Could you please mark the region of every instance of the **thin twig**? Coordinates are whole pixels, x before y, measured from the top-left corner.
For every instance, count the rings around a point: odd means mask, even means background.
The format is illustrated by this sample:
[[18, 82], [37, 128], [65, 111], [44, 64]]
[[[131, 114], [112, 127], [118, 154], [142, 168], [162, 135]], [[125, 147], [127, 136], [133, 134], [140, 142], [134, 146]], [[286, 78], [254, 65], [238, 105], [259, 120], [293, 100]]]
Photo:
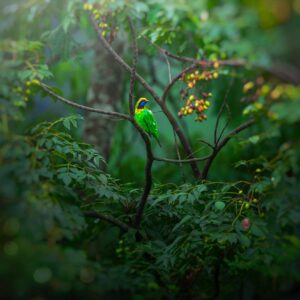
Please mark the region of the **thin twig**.
[[167, 64], [168, 72], [169, 80], [169, 84], [172, 80], [171, 69], [169, 60], [168, 59], [167, 54], [166, 56], [164, 52], [163, 54]]
[[228, 88], [226, 94], [224, 98], [220, 109], [218, 113], [216, 122], [215, 126], [214, 135], [214, 144], [216, 148], [218, 141], [220, 138], [218, 139], [217, 135], [218, 133], [219, 123], [223, 112], [225, 107], [226, 107], [227, 103], [227, 99], [232, 86], [234, 81], [234, 79], [233, 77]]
[[181, 164], [195, 162], [204, 161], [210, 159], [211, 155], [209, 155], [207, 156], [198, 158], [186, 159], [173, 159], [158, 157], [156, 157], [155, 155], [154, 160], [159, 161], [167, 162], [172, 163], [176, 163]]
[[181, 71], [178, 75], [175, 76], [167, 86], [164, 91], [162, 97], [162, 102], [165, 103], [167, 99], [167, 97], [171, 89], [177, 81], [181, 79], [182, 78], [184, 74], [188, 73], [197, 68], [198, 68], [198, 66], [194, 64], [190, 66]]
[[255, 119], [251, 119], [246, 122], [242, 124], [227, 134], [225, 138], [220, 142], [217, 144], [210, 157], [206, 162], [202, 173], [202, 179], [207, 179], [208, 173], [210, 168], [213, 161], [216, 156], [229, 141], [231, 138], [240, 132], [251, 126], [255, 123]]
[[[281, 63], [276, 63], [270, 67], [267, 67], [263, 65], [257, 64], [250, 64], [246, 61], [241, 59], [239, 60], [222, 60], [216, 61], [220, 66], [243, 67], [253, 68], [260, 69], [271, 74], [276, 77], [287, 82], [291, 83], [295, 85], [300, 85], [300, 70], [290, 65]], [[199, 60], [191, 57], [181, 56], [171, 53], [158, 45], [153, 43], [147, 38], [143, 37], [147, 40], [154, 46], [162, 53], [173, 59], [182, 62], [199, 64], [197, 65], [204, 67], [210, 67], [216, 63], [212, 61], [203, 60]]]
[[58, 100], [67, 104], [74, 107], [78, 108], [82, 110], [98, 113], [104, 115], [108, 115], [108, 116], [120, 118], [126, 120], [130, 120], [129, 116], [125, 114], [117, 112], [107, 111], [83, 105], [77, 103], [67, 99], [59, 95], [52, 91], [51, 87], [50, 87], [43, 83], [40, 83], [41, 88], [49, 94]]
[[198, 139], [198, 141], [202, 143], [207, 145], [208, 146], [212, 149], [214, 149], [214, 146], [208, 142], [202, 139]]
[[[177, 141], [177, 137], [175, 132], [173, 131], [175, 146], [177, 156], [179, 161], [180, 161], [181, 161], [181, 157], [179, 147]], [[186, 181], [183, 169], [183, 164], [180, 162], [179, 162], [181, 175], [184, 182]]]
[[130, 226], [117, 219], [110, 215], [103, 214], [95, 211], [85, 211], [84, 214], [85, 216], [94, 218], [99, 219], [105, 220], [106, 221], [117, 226], [125, 232], [129, 231], [130, 230]]

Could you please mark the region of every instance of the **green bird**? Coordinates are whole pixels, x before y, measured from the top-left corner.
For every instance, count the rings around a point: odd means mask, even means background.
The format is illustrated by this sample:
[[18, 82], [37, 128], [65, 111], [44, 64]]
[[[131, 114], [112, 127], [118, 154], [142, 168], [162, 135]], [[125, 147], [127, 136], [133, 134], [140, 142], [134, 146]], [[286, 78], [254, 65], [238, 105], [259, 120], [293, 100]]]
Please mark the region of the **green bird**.
[[161, 148], [161, 145], [159, 139], [158, 124], [152, 112], [152, 111], [145, 107], [147, 105], [146, 104], [150, 101], [145, 98], [140, 98], [137, 102], [135, 106], [135, 119], [140, 126], [148, 133], [150, 137], [152, 136], [155, 138]]

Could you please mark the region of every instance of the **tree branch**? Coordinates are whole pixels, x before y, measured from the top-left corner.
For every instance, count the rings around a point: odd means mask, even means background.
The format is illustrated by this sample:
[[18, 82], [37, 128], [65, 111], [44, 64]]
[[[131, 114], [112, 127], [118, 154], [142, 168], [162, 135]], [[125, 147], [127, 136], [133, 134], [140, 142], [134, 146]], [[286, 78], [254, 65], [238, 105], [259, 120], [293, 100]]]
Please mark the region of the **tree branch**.
[[67, 104], [74, 107], [78, 108], [82, 110], [87, 111], [98, 113], [103, 115], [107, 115], [113, 117], [115, 117], [126, 120], [130, 120], [130, 117], [127, 115], [122, 113], [116, 112], [112, 112], [106, 111], [99, 109], [94, 108], [76, 103], [65, 98], [57, 94], [50, 89], [52, 88], [43, 83], [39, 83], [40, 87], [50, 95], [58, 100]]
[[225, 107], [227, 104], [227, 100], [229, 93], [234, 81], [234, 79], [232, 79], [230, 84], [228, 88], [224, 98], [220, 109], [218, 113], [216, 122], [215, 126], [214, 135], [214, 145], [217, 146], [217, 144], [220, 138], [217, 137], [218, 133], [219, 123], [223, 112]]
[[240, 132], [251, 126], [255, 123], [255, 119], [251, 119], [246, 122], [242, 124], [238, 127], [233, 130], [227, 134], [227, 135], [221, 142], [216, 145], [210, 157], [206, 162], [202, 173], [202, 179], [207, 179], [208, 173], [212, 163], [216, 156], [229, 141], [231, 138]]
[[[111, 46], [107, 41], [102, 35], [101, 29], [99, 28], [97, 23], [96, 21], [90, 13], [90, 19], [100, 41], [104, 47], [113, 57], [124, 69], [131, 73], [132, 69], [121, 57]], [[145, 80], [142, 76], [137, 73], [136, 74], [136, 78], [152, 96], [157, 102], [161, 101], [159, 97], [154, 90]]]
[[212, 156], [210, 155], [207, 156], [199, 158], [185, 159], [178, 159], [180, 160], [166, 158], [158, 157], [154, 157], [154, 160], [159, 161], [171, 163], [179, 163], [177, 164], [187, 163], [203, 161], [207, 160]]
[[[276, 63], [269, 67], [257, 64], [249, 64], [247, 61], [239, 59], [241, 60], [219, 60], [217, 61], [220, 66], [244, 67], [261, 69], [284, 81], [291, 83], [295, 85], [300, 85], [300, 70], [290, 65], [282, 63]], [[171, 53], [165, 49], [151, 42], [148, 38], [144, 36], [144, 38], [159, 50], [160, 52], [173, 59], [181, 62], [190, 63], [196, 64], [203, 67], [208, 67], [213, 66], [215, 62], [204, 60], [195, 59], [190, 57], [181, 56]]]
[[85, 216], [94, 218], [103, 220], [115, 225], [119, 227], [122, 231], [126, 232], [130, 230], [130, 226], [117, 219], [112, 216], [104, 214], [94, 211], [85, 211], [84, 214]]
[[[182, 145], [187, 155], [191, 158], [193, 158], [192, 150], [189, 142], [180, 128], [175, 118], [161, 100], [160, 98], [151, 86], [147, 83], [143, 77], [136, 73], [136, 78], [152, 96], [161, 108], [165, 114], [181, 142]], [[96, 21], [90, 13], [90, 19], [100, 41], [105, 48], [124, 69], [131, 73], [132, 69], [116, 52], [110, 45], [102, 35], [101, 31]], [[201, 174], [200, 173], [197, 165], [195, 162], [191, 162], [191, 167], [194, 175], [196, 179], [199, 179]]]

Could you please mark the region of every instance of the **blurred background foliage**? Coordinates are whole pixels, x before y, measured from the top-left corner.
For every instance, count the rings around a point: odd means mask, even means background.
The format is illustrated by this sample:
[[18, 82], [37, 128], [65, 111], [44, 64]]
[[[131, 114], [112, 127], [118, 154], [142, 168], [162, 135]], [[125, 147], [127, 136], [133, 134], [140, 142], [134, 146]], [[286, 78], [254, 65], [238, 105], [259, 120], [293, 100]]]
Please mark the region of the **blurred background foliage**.
[[[300, 292], [299, 180], [300, 70], [299, 52], [300, 0], [230, 0], [226, 1], [158, 0], [137, 1], [109, 0], [88, 1], [106, 15], [108, 27], [104, 35], [128, 64], [133, 57], [127, 16], [131, 16], [138, 37], [139, 57], [137, 70], [160, 95], [171, 78], [189, 65], [166, 57], [161, 48], [175, 54], [214, 62], [220, 60], [247, 61], [245, 67], [215, 67], [218, 76], [212, 80], [204, 81], [193, 90], [195, 95], [205, 92], [212, 93], [206, 121], [199, 123], [191, 116], [176, 118], [192, 145], [196, 155], [205, 156], [210, 150], [198, 141], [202, 139], [212, 143], [217, 115], [225, 96], [230, 110], [221, 116], [221, 129], [230, 120], [226, 133], [240, 124], [250, 116], [256, 119], [255, 125], [232, 139], [214, 161], [207, 181], [196, 182], [188, 165], [178, 165], [155, 162], [153, 170], [154, 185], [144, 212], [141, 231], [137, 237], [136, 230], [131, 227], [144, 182], [145, 152], [143, 142], [131, 124], [76, 110], [50, 98], [33, 80], [40, 80], [55, 88], [56, 92], [76, 102], [99, 108], [127, 113], [130, 74], [125, 73], [102, 48], [87, 16], [87, 8], [78, 0], [0, 0], [0, 185], [1, 195], [0, 228], [0, 298], [7, 299], [242, 299], [298, 299]], [[134, 95], [148, 97], [159, 124], [162, 148], [152, 143], [154, 151], [159, 156], [177, 158], [177, 149], [173, 131], [161, 110], [142, 86], [136, 83]], [[168, 96], [168, 106], [175, 116], [184, 104], [180, 91], [186, 83], [179, 81]], [[130, 227], [121, 228], [96, 216], [94, 212], [113, 216]]]

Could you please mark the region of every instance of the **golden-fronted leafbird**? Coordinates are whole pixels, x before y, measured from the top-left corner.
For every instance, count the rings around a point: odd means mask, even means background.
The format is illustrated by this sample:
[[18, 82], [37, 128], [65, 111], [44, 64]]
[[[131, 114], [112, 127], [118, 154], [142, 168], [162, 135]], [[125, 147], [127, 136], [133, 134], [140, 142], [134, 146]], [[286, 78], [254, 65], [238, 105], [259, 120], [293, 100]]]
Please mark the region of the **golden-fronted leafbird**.
[[145, 107], [147, 105], [146, 104], [150, 101], [145, 98], [140, 98], [137, 102], [135, 106], [135, 119], [140, 126], [141, 127], [148, 133], [150, 137], [153, 136], [156, 140], [158, 143], [160, 147], [161, 145], [159, 139], [158, 124], [152, 112], [152, 111]]

